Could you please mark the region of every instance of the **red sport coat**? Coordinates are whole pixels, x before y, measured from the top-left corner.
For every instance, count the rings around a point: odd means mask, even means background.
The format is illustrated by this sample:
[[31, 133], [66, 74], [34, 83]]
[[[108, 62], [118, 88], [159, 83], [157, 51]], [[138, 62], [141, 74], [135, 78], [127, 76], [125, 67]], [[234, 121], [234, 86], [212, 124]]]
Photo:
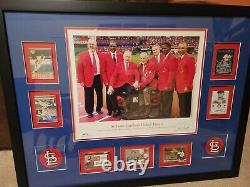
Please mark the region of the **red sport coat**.
[[117, 88], [122, 86], [127, 83], [131, 85], [136, 81], [139, 81], [139, 74], [138, 70], [137, 65], [131, 62], [128, 63], [128, 67], [126, 72], [125, 69], [124, 62], [119, 62], [116, 66], [114, 72], [111, 77], [110, 82], [110, 86]]
[[179, 59], [178, 66], [176, 74], [176, 89], [178, 93], [185, 93], [184, 89], [187, 88], [187, 90], [186, 92], [191, 92], [193, 88], [193, 81], [195, 73], [195, 58], [194, 58], [187, 53], [185, 53], [183, 57], [184, 58]]
[[123, 54], [117, 51], [116, 54], [117, 62], [114, 62], [113, 58], [112, 57], [110, 52], [107, 52], [103, 53], [103, 62], [104, 66], [102, 78], [105, 85], [109, 85], [110, 84], [110, 80], [113, 73], [115, 69], [116, 64], [120, 62], [123, 62]]
[[178, 65], [178, 60], [171, 52], [164, 58], [163, 62], [158, 65], [158, 89], [161, 91], [169, 90], [173, 90], [175, 87], [175, 78]]
[[[162, 63], [165, 57], [166, 56], [162, 53], [160, 53], [160, 63]], [[150, 60], [155, 60], [156, 63], [159, 64], [157, 61], [157, 60], [154, 55]]]
[[[89, 51], [84, 51], [79, 54], [77, 66], [77, 71], [78, 81], [79, 83], [83, 83], [85, 87], [90, 87], [93, 85], [94, 77], [94, 69], [89, 53]], [[103, 73], [103, 62], [102, 57], [100, 53], [97, 53], [98, 57], [99, 57], [100, 71], [101, 77]]]
[[144, 72], [143, 70], [143, 66], [141, 63], [139, 66], [140, 80], [139, 84], [140, 88], [143, 88], [149, 85], [154, 88], [158, 87], [157, 86], [157, 82], [158, 81], [154, 80], [155, 75], [157, 71], [157, 65], [155, 60], [149, 60], [145, 66]]

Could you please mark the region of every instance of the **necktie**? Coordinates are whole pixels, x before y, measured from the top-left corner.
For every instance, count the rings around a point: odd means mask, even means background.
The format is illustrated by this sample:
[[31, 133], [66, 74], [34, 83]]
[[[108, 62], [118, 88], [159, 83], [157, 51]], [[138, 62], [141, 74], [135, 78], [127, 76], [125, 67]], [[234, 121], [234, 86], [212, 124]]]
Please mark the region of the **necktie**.
[[115, 53], [113, 53], [112, 57], [114, 62], [116, 63], [117, 61], [116, 60]]
[[92, 53], [93, 57], [93, 62], [94, 74], [97, 74], [97, 68], [96, 61], [94, 53]]

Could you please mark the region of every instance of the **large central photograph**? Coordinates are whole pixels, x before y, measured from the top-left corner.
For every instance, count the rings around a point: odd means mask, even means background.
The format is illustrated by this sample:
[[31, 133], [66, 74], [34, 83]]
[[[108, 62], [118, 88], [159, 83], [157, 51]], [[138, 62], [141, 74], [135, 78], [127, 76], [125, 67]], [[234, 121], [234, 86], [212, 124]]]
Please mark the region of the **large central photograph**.
[[193, 134], [197, 133], [198, 127], [198, 119], [204, 55], [206, 40], [206, 29], [182, 29], [184, 28], [167, 29], [149, 28], [151, 29], [129, 28], [104, 28], [66, 27], [65, 32], [67, 51], [71, 102], [73, 133], [74, 141], [100, 139], [152, 136]]

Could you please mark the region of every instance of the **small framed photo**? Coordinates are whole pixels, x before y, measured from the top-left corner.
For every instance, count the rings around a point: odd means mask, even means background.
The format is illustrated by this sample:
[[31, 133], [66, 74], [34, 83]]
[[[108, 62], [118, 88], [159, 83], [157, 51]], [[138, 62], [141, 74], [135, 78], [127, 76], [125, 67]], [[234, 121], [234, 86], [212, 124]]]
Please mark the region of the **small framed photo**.
[[122, 146], [120, 152], [121, 150], [121, 160], [123, 160], [126, 164], [126, 168], [130, 168], [132, 167], [139, 168], [146, 165], [148, 169], [149, 168], [154, 168], [154, 145], [152, 144], [148, 144], [150, 145], [142, 145], [126, 146]]
[[160, 145], [159, 162], [159, 167], [169, 167], [180, 166], [191, 165], [192, 146], [192, 143], [190, 142], [188, 143], [180, 143], [162, 144]]
[[234, 86], [213, 86], [209, 88], [208, 100], [207, 107], [207, 119], [229, 119], [231, 116], [232, 104], [233, 102]]
[[237, 70], [239, 58], [241, 44], [239, 43], [216, 43], [214, 46], [213, 57], [211, 75], [211, 80], [235, 80], [237, 75]]
[[33, 128], [51, 128], [62, 127], [63, 124], [62, 119], [62, 112], [61, 101], [60, 92], [58, 91], [30, 91], [29, 94], [31, 112], [32, 122]]
[[106, 148], [100, 148], [86, 149], [82, 149], [79, 151], [79, 155], [80, 173], [83, 174], [96, 173], [109, 172], [113, 171], [114, 161], [114, 149], [113, 147], [110, 147]]
[[50, 83], [59, 83], [58, 72], [57, 62], [56, 49], [56, 44], [53, 42], [22, 42], [23, 52], [23, 57], [25, 65], [26, 75], [26, 79], [27, 83], [35, 84]]

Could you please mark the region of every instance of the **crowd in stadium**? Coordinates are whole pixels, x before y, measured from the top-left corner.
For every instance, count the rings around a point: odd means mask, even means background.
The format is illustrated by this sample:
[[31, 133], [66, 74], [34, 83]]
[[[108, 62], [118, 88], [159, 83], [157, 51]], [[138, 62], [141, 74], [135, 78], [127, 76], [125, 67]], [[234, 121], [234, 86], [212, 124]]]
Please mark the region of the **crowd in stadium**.
[[[136, 51], [140, 52], [141, 51], [151, 51], [151, 46], [157, 42], [160, 46], [161, 45], [165, 43], [170, 43], [172, 47], [172, 49], [177, 49], [177, 47], [180, 42], [184, 42], [187, 43], [188, 47], [195, 51], [198, 49], [199, 37], [194, 37], [172, 36], [168, 37], [164, 36], [143, 36], [139, 37], [125, 36], [120, 36], [110, 37], [104, 36], [100, 36], [96, 38], [98, 49], [98, 51], [103, 52], [108, 51], [108, 45], [109, 47], [110, 40], [112, 40], [116, 41], [117, 47], [119, 51], [124, 52], [125, 50]], [[86, 36], [74, 36], [74, 44], [77, 45], [86, 45], [87, 43], [88, 37]]]

